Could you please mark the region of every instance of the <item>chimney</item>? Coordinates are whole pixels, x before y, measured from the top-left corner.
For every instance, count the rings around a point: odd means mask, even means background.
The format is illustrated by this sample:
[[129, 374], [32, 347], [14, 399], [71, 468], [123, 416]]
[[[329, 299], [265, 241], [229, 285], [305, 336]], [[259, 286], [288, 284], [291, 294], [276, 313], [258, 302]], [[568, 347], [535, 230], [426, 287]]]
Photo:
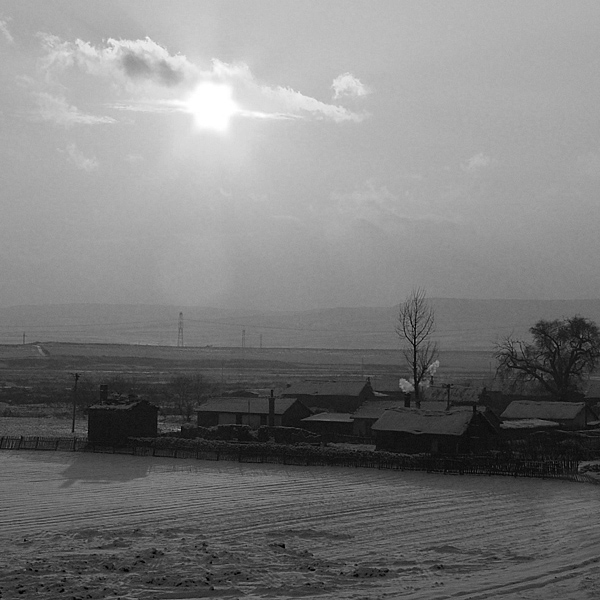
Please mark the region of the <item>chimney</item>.
[[108, 385], [106, 384], [101, 384], [99, 387], [99, 393], [100, 403], [107, 403], [108, 399]]
[[275, 403], [274, 392], [271, 388], [269, 400], [269, 404], [268, 425], [270, 427], [274, 427], [275, 425]]
[[411, 404], [411, 394], [406, 392], [404, 394], [404, 407], [406, 408], [410, 408]]

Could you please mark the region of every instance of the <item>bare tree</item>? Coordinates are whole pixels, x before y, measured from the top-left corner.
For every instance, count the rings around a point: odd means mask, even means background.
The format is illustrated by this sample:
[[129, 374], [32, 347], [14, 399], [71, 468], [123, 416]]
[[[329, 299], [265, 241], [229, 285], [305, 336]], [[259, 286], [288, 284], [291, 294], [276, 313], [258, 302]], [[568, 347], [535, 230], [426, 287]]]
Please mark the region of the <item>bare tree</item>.
[[412, 382], [414, 387], [415, 405], [420, 408], [421, 394], [421, 383], [439, 354], [437, 344], [431, 338], [434, 331], [435, 321], [434, 309], [427, 300], [425, 291], [421, 288], [414, 288], [404, 302], [400, 304], [396, 332], [403, 345], [403, 355], [412, 375]]
[[186, 374], [182, 374], [171, 377], [166, 386], [165, 394], [169, 401], [173, 403], [174, 407], [184, 419], [186, 422], [190, 422], [195, 410], [201, 402], [213, 392], [214, 385], [209, 379], [198, 373], [190, 375]]
[[579, 316], [551, 321], [540, 320], [529, 330], [533, 338], [533, 343], [515, 339], [510, 336], [496, 346], [495, 356], [498, 361], [498, 374], [510, 377], [514, 382], [527, 384], [534, 383], [559, 400], [566, 400], [575, 392], [580, 391], [579, 387], [585, 376], [595, 370], [600, 359], [600, 331], [594, 322]]

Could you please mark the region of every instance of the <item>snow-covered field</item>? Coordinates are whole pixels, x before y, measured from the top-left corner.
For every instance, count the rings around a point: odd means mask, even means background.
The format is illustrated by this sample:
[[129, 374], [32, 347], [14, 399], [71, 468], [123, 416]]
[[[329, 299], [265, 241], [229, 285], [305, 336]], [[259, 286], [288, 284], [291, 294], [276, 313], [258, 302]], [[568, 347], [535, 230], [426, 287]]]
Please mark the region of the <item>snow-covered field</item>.
[[0, 458], [0, 598], [120, 598], [124, 599], [261, 598], [381, 599], [408, 598], [431, 599], [595, 599], [600, 597], [600, 487], [569, 482], [487, 477], [467, 477], [343, 468], [293, 467], [77, 453], [1, 451]]

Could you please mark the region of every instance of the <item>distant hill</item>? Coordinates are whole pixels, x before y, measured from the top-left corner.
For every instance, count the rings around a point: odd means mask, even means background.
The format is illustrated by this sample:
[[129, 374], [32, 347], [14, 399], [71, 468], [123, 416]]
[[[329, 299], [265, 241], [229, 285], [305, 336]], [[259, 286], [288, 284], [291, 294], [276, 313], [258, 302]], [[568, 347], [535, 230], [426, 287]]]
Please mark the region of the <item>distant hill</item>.
[[[189, 346], [241, 346], [243, 340], [247, 347], [310, 348], [348, 349], [352, 348], [379, 349], [396, 349], [399, 344], [395, 331], [397, 307], [367, 308], [337, 308], [286, 312], [233, 310], [212, 308], [142, 305], [72, 304], [64, 305], [15, 306], [0, 309], [0, 344], [21, 344], [25, 333], [26, 343], [55, 341], [166, 345], [177, 345], [179, 311], [184, 315], [184, 345]], [[548, 319], [579, 314], [600, 323], [600, 300], [537, 301], [533, 300], [484, 300], [432, 299], [436, 312], [436, 336], [444, 350], [491, 350], [496, 341], [511, 333], [527, 337], [527, 331], [540, 317]]]

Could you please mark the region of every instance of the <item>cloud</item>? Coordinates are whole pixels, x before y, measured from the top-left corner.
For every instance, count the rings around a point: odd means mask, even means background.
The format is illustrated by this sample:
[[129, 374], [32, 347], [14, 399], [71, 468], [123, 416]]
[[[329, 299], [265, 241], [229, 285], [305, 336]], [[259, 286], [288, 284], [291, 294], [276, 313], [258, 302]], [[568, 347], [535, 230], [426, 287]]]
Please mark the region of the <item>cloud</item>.
[[7, 43], [11, 45], [15, 43], [14, 37], [13, 37], [8, 28], [8, 23], [10, 19], [0, 19], [0, 33]]
[[127, 162], [133, 165], [142, 163], [144, 160], [143, 156], [139, 154], [127, 154], [124, 159]]
[[333, 81], [332, 86], [331, 86], [334, 92], [334, 99], [337, 99], [345, 97], [361, 97], [367, 95], [372, 92], [357, 78], [348, 72], [337, 76]]
[[495, 159], [491, 158], [490, 156], [486, 155], [482, 152], [481, 152], [471, 157], [465, 162], [461, 164], [461, 169], [465, 172], [470, 173], [474, 173], [489, 167], [496, 163]]
[[79, 169], [88, 172], [92, 172], [98, 170], [99, 164], [95, 157], [87, 157], [78, 149], [74, 143], [70, 143], [67, 147], [65, 151], [67, 155], [69, 162]]
[[109, 124], [117, 122], [110, 117], [104, 116], [98, 116], [84, 113], [75, 107], [69, 104], [64, 97], [58, 97], [46, 92], [36, 92], [34, 94], [38, 107], [38, 111], [34, 116], [34, 120], [52, 123], [59, 126], [70, 127], [76, 125], [86, 125]]
[[384, 231], [397, 232], [398, 228], [409, 227], [420, 224], [424, 226], [435, 224], [456, 224], [459, 220], [455, 217], [451, 218], [432, 212], [419, 203], [400, 197], [392, 192], [385, 186], [376, 187], [372, 181], [367, 181], [363, 187], [349, 192], [332, 192], [331, 197], [334, 206], [330, 208], [330, 217], [342, 222], [363, 221]]
[[367, 118], [369, 114], [363, 113], [357, 113], [349, 110], [341, 106], [324, 103], [314, 98], [304, 95], [289, 88], [280, 87], [270, 88], [266, 86], [261, 86], [261, 94], [278, 106], [279, 110], [273, 113], [275, 117], [289, 116], [290, 118], [306, 116], [307, 114], [319, 119], [329, 119], [335, 122], [351, 121], [360, 122]]
[[196, 81], [200, 71], [182, 55], [172, 55], [163, 47], [148, 38], [135, 40], [122, 40], [108, 39], [101, 48], [79, 39], [74, 42], [64, 41], [54, 35], [42, 34], [41, 37], [46, 53], [41, 65], [48, 70], [62, 70], [75, 67], [89, 74], [120, 78], [134, 83], [143, 82], [151, 82], [160, 86], [173, 87]]
[[[203, 69], [191, 62], [183, 54], [171, 55], [167, 49], [148, 38], [141, 40], [121, 40], [109, 39], [98, 47], [79, 39], [73, 42], [65, 41], [53, 35], [41, 34], [40, 38], [46, 53], [39, 64], [45, 72], [58, 77], [62, 71], [74, 68], [93, 76], [106, 77], [122, 83], [130, 93], [146, 92], [145, 98], [134, 98], [110, 105], [116, 109], [144, 112], [189, 111], [181, 93], [188, 93], [202, 81], [217, 81], [231, 85], [240, 106], [239, 116], [260, 119], [304, 119], [329, 120], [337, 123], [346, 122], [362, 122], [369, 114], [355, 112], [341, 106], [324, 102], [282, 85], [272, 85], [257, 81], [246, 63], [242, 62], [226, 63], [217, 59], [212, 60], [208, 69]], [[340, 96], [359, 95], [366, 93], [365, 87], [348, 73], [337, 79]], [[179, 93], [177, 98], [148, 99], [147, 85], [170, 89]]]

